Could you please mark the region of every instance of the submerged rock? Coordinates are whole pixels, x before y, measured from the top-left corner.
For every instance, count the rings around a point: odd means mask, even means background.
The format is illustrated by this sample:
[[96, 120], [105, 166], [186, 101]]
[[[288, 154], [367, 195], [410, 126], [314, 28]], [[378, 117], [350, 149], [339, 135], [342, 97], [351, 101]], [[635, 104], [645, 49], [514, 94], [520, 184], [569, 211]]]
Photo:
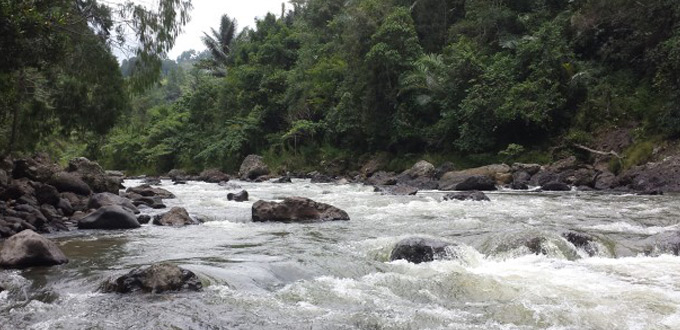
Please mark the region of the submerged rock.
[[86, 216], [78, 221], [78, 229], [105, 229], [109, 230], [118, 229], [127, 229], [138, 228], [141, 226], [132, 212], [117, 205], [111, 205], [102, 207]]
[[469, 191], [467, 192], [459, 192], [447, 194], [442, 198], [446, 201], [454, 200], [465, 201], [467, 200], [472, 201], [490, 201], [487, 195], [482, 192], [478, 191]]
[[374, 192], [378, 192], [385, 195], [417, 195], [418, 189], [414, 187], [406, 185], [384, 185], [382, 186], [374, 186]]
[[288, 176], [284, 176], [279, 178], [272, 182], [275, 183], [292, 183], [291, 178]]
[[248, 201], [249, 197], [248, 192], [244, 190], [241, 191], [237, 193], [228, 193], [227, 195], [227, 199], [230, 201], [241, 202]]
[[173, 207], [171, 210], [161, 215], [154, 216], [153, 223], [154, 225], [167, 226], [182, 226], [196, 224], [198, 223], [192, 219], [184, 208], [180, 207]]
[[192, 291], [200, 291], [202, 288], [202, 284], [197, 276], [192, 272], [174, 265], [165, 263], [161, 263], [152, 265], [144, 269], [140, 268], [133, 270], [126, 274], [115, 279], [112, 279], [102, 284], [100, 288], [102, 292], [109, 293], [113, 292], [120, 293], [131, 293], [135, 292], [152, 293], [160, 293], [168, 291], [179, 291], [183, 290]]
[[254, 203], [252, 207], [252, 219], [256, 222], [270, 221], [287, 222], [307, 222], [322, 221], [345, 220], [351, 220], [346, 212], [328, 204], [319, 203], [307, 198], [299, 197], [290, 197], [284, 199], [284, 201], [279, 203], [275, 202], [261, 200]]
[[37, 266], [49, 266], [63, 264], [68, 262], [67, 258], [55, 243], [29, 229], [27, 229], [7, 239], [4, 243], [0, 256], [0, 266], [7, 268], [23, 268]]
[[399, 241], [393, 249], [390, 256], [391, 261], [402, 259], [416, 264], [424, 262], [429, 262], [438, 259], [444, 258], [447, 254], [446, 250], [447, 246], [453, 246], [453, 244], [439, 240], [419, 237], [411, 237]]
[[571, 190], [570, 186], [564, 183], [552, 181], [541, 186], [541, 189], [545, 191], [569, 191]]

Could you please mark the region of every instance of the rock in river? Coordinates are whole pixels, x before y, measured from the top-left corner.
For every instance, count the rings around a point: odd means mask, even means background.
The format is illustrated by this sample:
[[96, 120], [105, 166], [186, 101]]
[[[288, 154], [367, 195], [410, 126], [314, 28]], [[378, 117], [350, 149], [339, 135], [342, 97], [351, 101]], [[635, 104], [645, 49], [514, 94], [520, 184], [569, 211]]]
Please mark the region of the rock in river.
[[0, 266], [7, 268], [22, 268], [36, 266], [49, 266], [63, 264], [69, 261], [55, 243], [29, 229], [26, 229], [6, 240], [0, 253]]
[[390, 258], [391, 261], [403, 259], [416, 264], [424, 262], [428, 262], [437, 259], [441, 259], [447, 255], [446, 246], [452, 246], [452, 244], [442, 241], [428, 238], [416, 237], [412, 237], [404, 239], [397, 243], [391, 253]]
[[227, 199], [230, 201], [241, 202], [248, 201], [249, 196], [247, 191], [243, 190], [237, 193], [228, 193], [227, 195]]
[[253, 204], [252, 209], [252, 219], [256, 222], [270, 221], [289, 222], [308, 222], [321, 221], [344, 220], [350, 220], [346, 212], [328, 204], [319, 203], [307, 198], [299, 197], [290, 197], [284, 199], [281, 203], [260, 200]]
[[184, 208], [180, 207], [173, 207], [171, 210], [161, 215], [154, 216], [153, 223], [154, 225], [167, 226], [182, 226], [196, 224], [197, 222], [192, 219]]
[[465, 200], [476, 201], [490, 201], [487, 195], [482, 192], [478, 191], [468, 191], [466, 192], [459, 192], [447, 194], [442, 198], [446, 201], [453, 200], [467, 201]]
[[139, 223], [132, 212], [119, 206], [113, 205], [102, 207], [88, 215], [78, 221], [78, 229], [131, 229], [140, 227]]
[[270, 172], [268, 166], [263, 162], [263, 157], [256, 155], [248, 155], [244, 160], [241, 165], [239, 172], [241, 179], [246, 180], [253, 180], [260, 176], [269, 174]]
[[167, 291], [178, 291], [183, 290], [194, 291], [198, 291], [202, 289], [202, 284], [196, 275], [190, 271], [171, 264], [163, 263], [159, 263], [143, 269], [139, 268], [131, 271], [127, 274], [103, 283], [100, 289], [103, 292], [132, 293], [132, 292], [159, 293]]

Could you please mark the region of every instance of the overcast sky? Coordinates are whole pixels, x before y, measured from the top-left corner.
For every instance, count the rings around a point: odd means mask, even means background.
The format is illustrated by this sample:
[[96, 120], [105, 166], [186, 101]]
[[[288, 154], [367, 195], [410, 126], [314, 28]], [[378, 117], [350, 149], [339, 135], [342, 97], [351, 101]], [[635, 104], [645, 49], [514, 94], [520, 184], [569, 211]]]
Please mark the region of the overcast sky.
[[275, 13], [278, 16], [281, 12], [281, 4], [285, 2], [287, 4], [286, 11], [292, 9], [287, 3], [287, 0], [192, 0], [193, 8], [191, 15], [191, 20], [185, 28], [183, 34], [179, 36], [173, 49], [169, 54], [169, 59], [174, 59], [185, 50], [194, 49], [198, 51], [205, 49], [201, 41], [202, 32], [207, 32], [212, 28], [218, 29], [221, 16], [226, 13], [232, 18], [237, 19], [239, 31], [247, 26], [253, 27], [255, 18], [262, 18], [269, 12]]

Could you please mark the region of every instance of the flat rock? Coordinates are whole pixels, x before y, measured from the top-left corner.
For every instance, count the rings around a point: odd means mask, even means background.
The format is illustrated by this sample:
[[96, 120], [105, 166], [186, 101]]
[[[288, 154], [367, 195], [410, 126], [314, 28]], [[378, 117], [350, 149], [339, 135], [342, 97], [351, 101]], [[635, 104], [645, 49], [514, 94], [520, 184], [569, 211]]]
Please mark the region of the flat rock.
[[261, 200], [254, 203], [252, 207], [252, 219], [256, 222], [270, 221], [287, 222], [311, 222], [320, 221], [349, 220], [349, 216], [346, 212], [328, 204], [316, 202], [310, 199], [301, 197], [287, 197], [283, 202], [263, 201]]

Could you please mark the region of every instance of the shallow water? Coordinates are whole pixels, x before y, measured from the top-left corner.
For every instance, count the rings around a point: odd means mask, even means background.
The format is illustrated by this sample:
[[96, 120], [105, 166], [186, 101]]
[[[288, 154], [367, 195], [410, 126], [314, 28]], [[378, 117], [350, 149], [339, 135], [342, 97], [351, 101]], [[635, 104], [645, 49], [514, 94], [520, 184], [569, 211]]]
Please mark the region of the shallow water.
[[[75, 231], [51, 235], [70, 259], [67, 265], [18, 271], [0, 271], [0, 285], [8, 289], [0, 294], [0, 328], [14, 329], [630, 329], [680, 329], [680, 257], [666, 254], [662, 241], [678, 232], [680, 209], [677, 196], [604, 195], [574, 192], [554, 194], [502, 191], [489, 194], [492, 202], [441, 202], [442, 192], [419, 192], [417, 196], [383, 196], [362, 185], [311, 184], [300, 179], [291, 184], [233, 182], [248, 190], [251, 202], [239, 203], [227, 201], [226, 194], [235, 190], [213, 184], [195, 182], [176, 186], [165, 180], [162, 185], [179, 197], [165, 202], [169, 206], [184, 206], [192, 216], [205, 220], [204, 225], [174, 228], [145, 225], [140, 229], [124, 231]], [[159, 261], [173, 262], [196, 273], [204, 283], [203, 292], [148, 295], [98, 294], [98, 285], [109, 277]], [[325, 202], [347, 211], [352, 220], [309, 224], [251, 223], [251, 203], [259, 199], [272, 200], [295, 195]], [[450, 251], [451, 258], [417, 265], [402, 261], [388, 261], [394, 243], [409, 236], [425, 236], [457, 243]], [[585, 233], [596, 238], [587, 248], [577, 248], [561, 236], [566, 231]], [[542, 254], [535, 254], [522, 243], [538, 237]], [[144, 209], [144, 213], [153, 214], [164, 211]], [[127, 186], [138, 185], [140, 181], [126, 181]]]

